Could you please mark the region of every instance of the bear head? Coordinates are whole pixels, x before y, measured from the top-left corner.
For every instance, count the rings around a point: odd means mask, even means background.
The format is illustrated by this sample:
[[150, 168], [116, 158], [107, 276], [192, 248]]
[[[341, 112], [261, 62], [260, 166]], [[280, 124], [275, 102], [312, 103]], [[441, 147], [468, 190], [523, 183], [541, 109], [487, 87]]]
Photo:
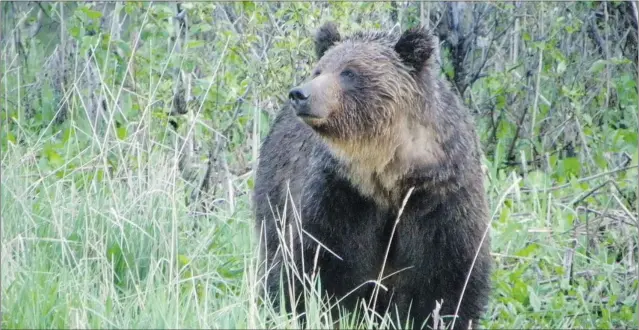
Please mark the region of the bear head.
[[394, 205], [403, 197], [404, 182], [411, 182], [411, 176], [421, 179], [426, 171], [441, 167], [446, 170], [436, 172], [440, 177], [454, 166], [447, 163], [460, 149], [454, 146], [445, 148], [445, 141], [464, 140], [464, 136], [451, 139], [450, 134], [466, 134], [457, 106], [437, 76], [435, 62], [438, 56], [437, 38], [428, 30], [422, 27], [411, 28], [403, 32], [360, 31], [343, 38], [334, 23], [328, 21], [315, 34], [315, 50], [318, 61], [307, 81], [289, 91], [290, 109], [324, 141], [328, 151], [340, 161], [339, 169], [363, 195], [371, 197], [381, 205]]
[[[434, 63], [437, 56], [437, 39], [423, 27], [410, 28], [402, 33], [393, 32], [367, 31], [357, 32], [345, 38], [341, 36], [334, 23], [326, 22], [315, 35], [315, 50], [318, 61], [309, 77], [305, 82], [289, 91], [289, 102], [295, 114], [324, 140], [332, 153], [359, 173], [351, 173], [350, 177], [368, 177], [370, 173], [388, 172], [393, 168], [397, 175], [387, 176], [389, 188], [404, 171], [417, 166], [436, 162], [443, 157], [438, 134], [432, 128], [432, 121], [437, 115], [430, 110], [440, 97], [434, 85]], [[360, 186], [362, 180], [354, 179]]]
[[427, 76], [430, 71], [434, 50], [434, 38], [430, 32], [420, 27], [409, 29], [399, 36], [390, 32], [359, 32], [343, 40], [334, 23], [328, 22], [319, 29], [315, 37], [315, 50], [319, 60], [312, 72], [312, 76], [302, 84], [290, 90], [289, 98], [296, 115], [321, 135], [342, 139], [368, 138], [376, 135], [400, 112], [414, 110], [423, 106], [426, 90]]

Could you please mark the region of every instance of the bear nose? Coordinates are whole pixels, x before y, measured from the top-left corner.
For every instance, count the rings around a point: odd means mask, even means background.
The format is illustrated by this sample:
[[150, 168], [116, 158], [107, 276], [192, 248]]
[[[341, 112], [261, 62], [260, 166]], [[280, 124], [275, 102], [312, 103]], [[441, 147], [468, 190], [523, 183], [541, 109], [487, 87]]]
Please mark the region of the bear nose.
[[301, 88], [297, 87], [290, 90], [289, 95], [289, 99], [295, 103], [297, 104], [304, 103], [309, 97], [310, 96], [308, 92]]

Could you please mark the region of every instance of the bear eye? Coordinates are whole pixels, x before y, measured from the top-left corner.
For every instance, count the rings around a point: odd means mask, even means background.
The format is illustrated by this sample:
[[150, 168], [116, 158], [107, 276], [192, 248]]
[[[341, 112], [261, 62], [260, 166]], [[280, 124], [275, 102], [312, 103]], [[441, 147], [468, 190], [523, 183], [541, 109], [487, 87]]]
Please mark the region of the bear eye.
[[351, 70], [350, 69], [346, 69], [342, 71], [340, 75], [343, 77], [351, 79], [355, 77], [355, 73]]
[[313, 76], [316, 77], [320, 75], [321, 73], [321, 71], [320, 70], [316, 70], [313, 72]]

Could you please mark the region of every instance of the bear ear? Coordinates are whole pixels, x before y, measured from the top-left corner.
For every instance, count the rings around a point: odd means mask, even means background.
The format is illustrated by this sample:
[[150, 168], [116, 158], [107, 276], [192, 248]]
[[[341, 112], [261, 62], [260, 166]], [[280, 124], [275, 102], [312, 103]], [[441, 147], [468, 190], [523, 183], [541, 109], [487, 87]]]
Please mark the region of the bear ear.
[[322, 57], [327, 50], [337, 42], [341, 41], [341, 36], [334, 22], [325, 22], [320, 28], [317, 32], [315, 36], [315, 49], [316, 55], [318, 59]]
[[420, 26], [406, 30], [400, 37], [394, 48], [404, 63], [414, 69], [416, 73], [420, 73], [426, 69], [436, 50], [436, 40], [431, 33], [431, 32]]

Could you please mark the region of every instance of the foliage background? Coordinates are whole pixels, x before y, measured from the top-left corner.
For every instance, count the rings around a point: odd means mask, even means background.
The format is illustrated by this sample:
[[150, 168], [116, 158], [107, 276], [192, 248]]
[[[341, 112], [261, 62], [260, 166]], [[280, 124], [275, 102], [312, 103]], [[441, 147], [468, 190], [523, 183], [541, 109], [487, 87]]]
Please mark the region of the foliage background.
[[[250, 194], [259, 145], [289, 88], [304, 80], [314, 63], [312, 33], [325, 20], [337, 21], [343, 34], [363, 28], [389, 29], [425, 24], [441, 39], [441, 73], [449, 79], [476, 119], [486, 156], [495, 266], [491, 303], [480, 327], [529, 328], [638, 328], [637, 234], [637, 8], [635, 2], [561, 2], [437, 3], [425, 2], [299, 2], [87, 3], [1, 2], [0, 101], [2, 164], [2, 328], [122, 327], [229, 328], [296, 327], [291, 317], [256, 302]], [[311, 327], [326, 327], [331, 321], [319, 303], [308, 316]], [[355, 325], [345, 316], [344, 326]]]

